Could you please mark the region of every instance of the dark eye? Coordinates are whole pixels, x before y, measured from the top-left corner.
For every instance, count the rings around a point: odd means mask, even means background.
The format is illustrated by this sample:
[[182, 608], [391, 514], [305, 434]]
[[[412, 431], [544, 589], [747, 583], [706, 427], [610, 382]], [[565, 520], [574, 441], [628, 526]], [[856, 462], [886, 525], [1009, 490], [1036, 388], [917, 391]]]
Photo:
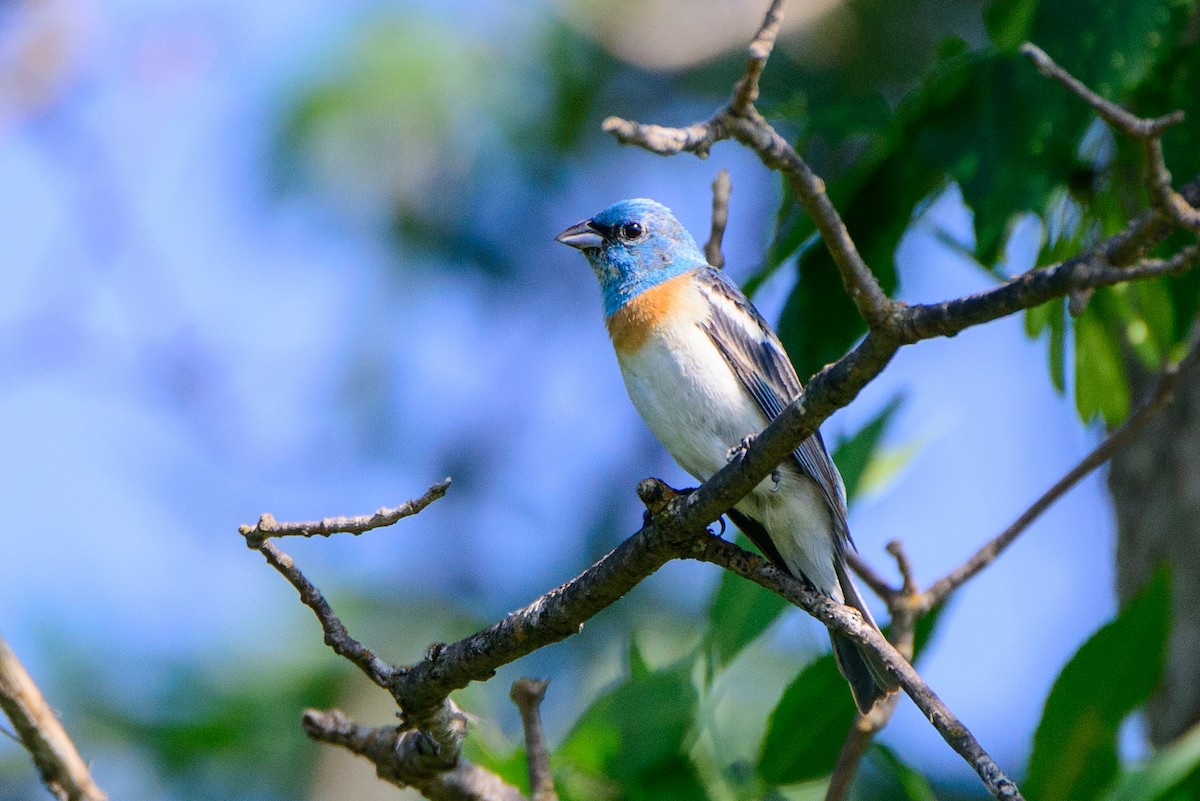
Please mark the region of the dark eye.
[[643, 228], [641, 224], [636, 222], [630, 222], [623, 225], [620, 231], [622, 237], [627, 240], [632, 241], [637, 239], [643, 235]]

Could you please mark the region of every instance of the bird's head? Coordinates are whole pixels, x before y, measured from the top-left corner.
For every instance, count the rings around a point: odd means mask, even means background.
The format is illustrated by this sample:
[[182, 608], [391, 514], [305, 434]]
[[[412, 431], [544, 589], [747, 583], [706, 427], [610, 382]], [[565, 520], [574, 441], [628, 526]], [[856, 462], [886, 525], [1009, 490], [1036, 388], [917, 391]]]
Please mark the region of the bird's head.
[[693, 238], [665, 206], [649, 199], [632, 199], [616, 203], [590, 219], [582, 221], [560, 233], [555, 240], [581, 250], [592, 267], [601, 285], [606, 315], [612, 315], [628, 301], [642, 292], [679, 275], [706, 265], [705, 259]]

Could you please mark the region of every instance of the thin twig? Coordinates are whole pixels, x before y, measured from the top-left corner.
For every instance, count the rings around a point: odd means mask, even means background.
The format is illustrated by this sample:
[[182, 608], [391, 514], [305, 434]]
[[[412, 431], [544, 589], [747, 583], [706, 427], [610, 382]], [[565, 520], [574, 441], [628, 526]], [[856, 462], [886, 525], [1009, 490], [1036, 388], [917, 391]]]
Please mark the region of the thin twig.
[[892, 540], [886, 545], [886, 550], [896, 561], [898, 570], [902, 578], [901, 595], [910, 598], [918, 593], [911, 562], [903, 548], [901, 540]]
[[1020, 52], [1031, 60], [1042, 74], [1058, 82], [1094, 109], [1104, 121], [1130, 136], [1139, 139], [1160, 136], [1168, 128], [1183, 121], [1184, 114], [1181, 110], [1154, 119], [1141, 119], [1119, 105], [1104, 98], [1089, 88], [1059, 65], [1037, 45], [1027, 42], [1020, 47]]
[[371, 650], [350, 636], [345, 626], [332, 609], [320, 591], [298, 568], [291, 557], [268, 541], [263, 541], [257, 549], [262, 553], [268, 563], [287, 579], [299, 593], [301, 601], [314, 612], [324, 632], [324, 642], [339, 655], [354, 663], [377, 685], [386, 688], [390, 685], [395, 669], [375, 655]]
[[1182, 109], [1157, 118], [1140, 118], [1118, 105], [1100, 96], [1059, 65], [1037, 46], [1027, 42], [1021, 46], [1021, 52], [1033, 62], [1041, 73], [1055, 80], [1094, 109], [1103, 121], [1141, 143], [1147, 164], [1148, 189], [1155, 204], [1165, 212], [1181, 227], [1200, 230], [1200, 214], [1178, 193], [1171, 188], [1171, 176], [1166, 166], [1161, 147], [1161, 137], [1168, 128], [1182, 122], [1186, 118]]
[[910, 668], [898, 667], [892, 648], [863, 630], [865, 625], [855, 613], [802, 586], [783, 591], [778, 576], [763, 580], [763, 571], [774, 570], [758, 559], [756, 568], [732, 568], [729, 553], [720, 559], [712, 556], [721, 546], [705, 533], [705, 528], [760, 481], [805, 438], [810, 435], [829, 413], [845, 403], [888, 362], [895, 346], [881, 346], [870, 333], [853, 352], [815, 376], [798, 399], [751, 443], [745, 454], [689, 494], [641, 492], [651, 506], [652, 521], [578, 577], [464, 640], [437, 649], [416, 665], [394, 673], [391, 691], [406, 713], [419, 720], [444, 706], [449, 693], [470, 683], [488, 679], [500, 667], [546, 645], [576, 634], [587, 619], [610, 605], [668, 561], [675, 558], [699, 558], [715, 562], [781, 593], [824, 622], [883, 654], [883, 662], [898, 673], [902, 683], [944, 738], [973, 766], [990, 789], [1001, 797], [1019, 797], [1011, 794], [1012, 786], [961, 723], [947, 711]]
[[843, 801], [847, 796], [856, 776], [862, 760], [875, 736], [885, 727], [892, 717], [901, 696], [894, 693], [886, 696], [878, 701], [868, 714], [857, 713], [838, 753], [825, 796], [825, 801]]
[[[1082, 260], [1029, 274], [985, 293], [932, 307], [913, 307], [912, 326], [901, 339], [886, 331], [872, 331], [845, 357], [823, 369], [810, 380], [800, 396], [757, 436], [739, 460], [729, 463], [690, 494], [672, 498], [654, 516], [652, 525], [644, 528], [580, 576], [469, 638], [439, 649], [435, 655], [395, 675], [391, 690], [405, 712], [418, 716], [442, 705], [450, 692], [491, 677], [496, 669], [541, 647], [575, 634], [586, 620], [615, 601], [671, 559], [689, 555], [696, 537], [755, 487], [834, 411], [845, 406], [885, 367], [902, 342], [940, 335], [948, 328], [958, 330], [1063, 296], [1077, 283], [1100, 280]], [[955, 719], [935, 709], [930, 718], [939, 731], [988, 781], [993, 769], [987, 761], [975, 762], [977, 744]], [[1101, 268], [1100, 277], [1115, 284], [1126, 277], [1118, 268]]]
[[255, 526], [243, 525], [238, 530], [246, 539], [248, 547], [256, 548], [270, 537], [296, 536], [309, 537], [318, 536], [327, 537], [339, 533], [358, 535], [374, 529], [392, 525], [402, 519], [419, 513], [432, 503], [444, 496], [452, 481], [448, 477], [433, 485], [419, 498], [410, 500], [396, 507], [379, 509], [374, 514], [351, 517], [340, 516], [327, 518], [317, 521], [278, 523], [271, 514], [263, 514]]
[[872, 590], [881, 599], [890, 604], [890, 599], [899, 593], [899, 589], [894, 587], [878, 572], [855, 550], [847, 550], [846, 557], [848, 563], [852, 569]]
[[24, 747], [31, 755], [42, 781], [50, 792], [61, 801], [107, 801], [108, 797], [94, 781], [87, 766], [63, 726], [49, 706], [35, 683], [5, 640], [0, 636], [0, 707], [12, 723]]
[[[752, 443], [740, 459], [730, 463], [693, 492], [670, 500], [655, 516], [653, 525], [640, 531], [583, 574], [485, 630], [439, 650], [435, 659], [428, 659], [397, 675], [392, 691], [403, 708], [412, 712], [437, 706], [451, 692], [471, 682], [488, 679], [497, 668], [539, 648], [574, 634], [586, 619], [599, 612], [676, 555], [659, 538], [683, 542], [714, 521], [758, 484], [835, 410], [848, 404], [886, 365], [900, 343], [873, 331], [850, 353], [812, 378], [798, 399], [787, 407]], [[1070, 278], [1086, 279], [1087, 274], [1064, 271], [1058, 279], [1002, 297], [1016, 308], [1026, 308], [1063, 295], [1071, 286]], [[941, 318], [941, 324], [958, 324], [955, 311]], [[978, 295], [972, 302], [991, 315]], [[916, 339], [927, 335], [917, 330]]]
[[[844, 801], [857, 774], [862, 759], [875, 736], [888, 725], [899, 701], [899, 694], [889, 694], [883, 698], [866, 714], [857, 713], [838, 754], [824, 801]], [[887, 544], [887, 551], [895, 560], [902, 579], [902, 586], [898, 589], [887, 588], [887, 592], [881, 595], [887, 604], [891, 618], [889, 639], [900, 654], [911, 662], [914, 652], [916, 623], [923, 613], [917, 606], [918, 592], [910, 561], [899, 540], [893, 540]]]
[[748, 48], [749, 60], [745, 73], [736, 85], [729, 107], [736, 113], [745, 113], [751, 109], [759, 97], [759, 80], [771, 55], [783, 18], [783, 10], [786, 0], [773, 0], [758, 31]]
[[716, 269], [724, 268], [725, 260], [722, 251], [722, 242], [728, 220], [728, 209], [732, 188], [728, 170], [720, 169], [712, 185], [712, 208], [710, 237], [704, 247], [707, 262]]
[[1168, 259], [1144, 259], [1128, 268], [1126, 272], [1130, 280], [1181, 274], [1188, 271], [1200, 263], [1200, 245], [1191, 245], [1184, 248]]
[[539, 709], [549, 683], [547, 679], [520, 678], [512, 685], [510, 697], [517, 707], [522, 720], [526, 749], [526, 757], [532, 801], [558, 801], [549, 764], [548, 749], [541, 721]]
[[1084, 478], [1104, 463], [1173, 400], [1173, 394], [1182, 374], [1193, 367], [1200, 359], [1200, 347], [1197, 336], [1193, 332], [1191, 349], [1182, 360], [1165, 368], [1155, 391], [1139, 409], [1032, 504], [1006, 529], [979, 549], [965, 562], [932, 584], [921, 596], [920, 605], [923, 610], [930, 609], [989, 565], [1056, 501]]

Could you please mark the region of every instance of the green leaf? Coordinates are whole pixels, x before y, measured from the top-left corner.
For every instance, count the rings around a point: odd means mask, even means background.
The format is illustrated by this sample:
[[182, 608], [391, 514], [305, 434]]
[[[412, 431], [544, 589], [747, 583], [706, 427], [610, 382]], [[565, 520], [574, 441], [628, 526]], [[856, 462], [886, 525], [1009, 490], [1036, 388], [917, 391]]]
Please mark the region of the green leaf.
[[1044, 332], [1048, 333], [1047, 346], [1051, 380], [1056, 390], [1060, 393], [1065, 391], [1066, 309], [1066, 299], [1059, 298], [1026, 311], [1025, 318], [1026, 333], [1032, 338], [1037, 338]]
[[672, 799], [691, 801], [707, 797], [686, 753], [698, 706], [698, 695], [691, 678], [694, 659], [688, 658], [658, 671], [633, 675], [597, 699], [578, 721], [556, 755], [565, 772], [560, 790], [564, 798], [591, 798], [610, 795], [631, 800]]
[[976, 258], [987, 267], [996, 263], [1011, 225], [1018, 213], [1042, 210], [1055, 187], [1066, 183], [1077, 162], [1076, 146], [1091, 117], [1085, 107], [1047, 98], [1047, 82], [1019, 56], [1004, 52], [971, 53], [944, 61], [910, 102], [914, 130], [911, 136], [918, 154], [957, 182], [974, 216]]
[[[711, 665], [714, 671], [728, 664], [744, 648], [764, 633], [787, 606], [787, 601], [777, 594], [768, 590], [729, 571], [721, 571], [718, 587], [708, 610], [709, 623], [705, 635], [705, 651], [709, 656]], [[740, 533], [736, 542], [744, 548], [752, 548], [748, 539]]]
[[[1161, 280], [1141, 281], [1131, 285], [1131, 299], [1137, 322], [1144, 326], [1145, 335], [1154, 359], [1152, 366], [1157, 368], [1161, 366], [1170, 350], [1177, 341], [1175, 336], [1176, 324], [1171, 292], [1166, 282]], [[1134, 342], [1135, 347], [1141, 343]]]
[[1188, 182], [1200, 174], [1200, 150], [1195, 145], [1200, 127], [1200, 93], [1195, 89], [1200, 70], [1200, 51], [1195, 42], [1195, 28], [1200, 9], [1192, 0], [1160, 3], [1169, 15], [1169, 22], [1145, 36], [1143, 47], [1147, 55], [1157, 59], [1128, 102], [1131, 109], [1145, 116], [1154, 116], [1180, 109], [1187, 113], [1184, 122], [1169, 129], [1163, 136], [1163, 151], [1169, 169], [1179, 182]]
[[1118, 767], [1117, 738], [1120, 725], [1131, 712], [1143, 704], [1160, 682], [1169, 632], [1170, 578], [1166, 568], [1160, 568], [1142, 591], [1109, 623], [1100, 628], [1067, 663], [1052, 687], [1034, 738], [1033, 752], [1023, 789], [1028, 798], [1059, 801], [1081, 801], [1094, 798], [1116, 778]]
[[1187, 733], [1152, 757], [1142, 766], [1125, 774], [1114, 789], [1106, 797], [1106, 801], [1154, 801], [1171, 797], [1184, 783], [1195, 783], [1200, 777], [1200, 726], [1195, 726]]
[[[989, 4], [984, 16], [995, 48], [970, 51], [952, 38], [929, 73], [915, 82], [893, 113], [869, 100], [881, 93], [870, 88], [836, 93], [814, 76], [803, 76], [791, 103], [779, 105], [799, 132], [797, 143], [821, 176], [867, 261], [889, 291], [895, 280], [891, 255], [923, 203], [950, 180], [957, 183], [974, 216], [976, 258], [987, 267], [995, 264], [1017, 214], [1031, 212], [1067, 225], [1039, 254], [1042, 263], [1076, 253], [1100, 236], [1114, 232], [1145, 206], [1141, 149], [1098, 128], [1094, 113], [1060, 86], [1042, 76], [1015, 50], [1022, 41], [1032, 40], [1093, 89], [1148, 116], [1183, 107], [1189, 114], [1185, 123], [1168, 131], [1164, 140], [1169, 165], [1180, 182], [1200, 172], [1200, 93], [1194, 89], [1200, 70], [1200, 49], [1195, 44], [1197, 5], [1189, 0], [1001, 0]], [[764, 276], [797, 253], [798, 278], [777, 330], [803, 377], [842, 355], [864, 331], [824, 245], [815, 241], [812, 221], [786, 188]], [[1166, 318], [1183, 328], [1200, 305], [1200, 274], [1169, 279], [1174, 315], [1134, 321], [1129, 333], [1140, 337], [1143, 323], [1150, 328], [1147, 344], [1134, 349], [1147, 361], [1163, 349], [1160, 324]], [[1082, 408], [1111, 420], [1120, 416], [1125, 392], [1085, 382]], [[1049, 325], [1049, 358], [1052, 381], [1060, 390], [1065, 384], [1066, 321], [1056, 314]], [[1087, 330], [1083, 336], [1102, 370], [1111, 365], [1111, 351]], [[880, 21], [867, 14], [856, 21], [869, 30]], [[1175, 329], [1174, 346], [1187, 335]]]
[[887, 447], [879, 449], [868, 464], [860, 480], [858, 489], [860, 493], [872, 493], [880, 490], [891, 482], [916, 456], [927, 443], [927, 437], [921, 437], [894, 447]]
[[1086, 422], [1100, 414], [1109, 428], [1118, 424], [1128, 415], [1131, 402], [1130, 391], [1117, 335], [1103, 322], [1099, 292], [1086, 311], [1076, 320], [1074, 326], [1075, 335], [1076, 409]]
[[1038, 0], [998, 0], [989, 5], [984, 14], [988, 34], [997, 47], [1006, 50], [1015, 50], [1020, 44], [1029, 39], [1035, 13], [1039, 4]]
[[[788, 784], [826, 776], [832, 771], [838, 752], [857, 711], [844, 679], [839, 673], [832, 653], [827, 653], [807, 664], [785, 690], [769, 721], [758, 764], [759, 775], [769, 784]], [[941, 604], [919, 621], [914, 632], [914, 662], [918, 659], [930, 640], [947, 605]]]
[[878, 740], [871, 745], [875, 760], [896, 782], [907, 801], [938, 801], [927, 778], [918, 771], [903, 761], [895, 751]]
[[636, 638], [631, 638], [629, 645], [629, 660], [630, 676], [631, 680], [636, 680], [648, 678], [653, 672], [637, 643]]
[[838, 671], [832, 653], [827, 653], [808, 664], [788, 687], [771, 715], [758, 763], [759, 775], [770, 784], [787, 784], [823, 777], [831, 772], [838, 752], [855, 715], [856, 709], [845, 680]]
[[1058, 304], [1059, 315], [1051, 321], [1050, 332], [1047, 345], [1050, 375], [1053, 386], [1060, 394], [1064, 392], [1066, 387], [1065, 370], [1066, 343], [1066, 330], [1067, 326], [1064, 312], [1066, 300]]
[[[1063, 67], [1098, 93], [1119, 102], [1144, 80], [1161, 55], [1160, 43], [1174, 39], [1171, 7], [1180, 5], [1173, 0], [1044, 0], [1039, 3], [1026, 37], [1043, 48]], [[1057, 102], [1079, 103], [1065, 94], [1046, 98], [1046, 104]], [[1091, 20], [1091, 24], [1080, 24], [1080, 20]]]
[[[1091, 116], [1085, 106], [1046, 100], [1046, 81], [1016, 55], [972, 52], [946, 48], [946, 55], [922, 84], [906, 96], [892, 119], [866, 138], [861, 163], [828, 180], [828, 194], [842, 212], [847, 228], [886, 292], [892, 293], [896, 285], [894, 251], [923, 204], [953, 179], [974, 213], [976, 256], [986, 266], [995, 263], [1016, 214], [1042, 209], [1056, 186], [1066, 184], [1077, 164], [1076, 146]], [[844, 289], [836, 266], [824, 245], [814, 245], [799, 252], [797, 283], [786, 304], [777, 329], [799, 373], [806, 377], [842, 355], [865, 329]], [[772, 260], [785, 258], [810, 237], [811, 222], [806, 215], [789, 213], [795, 201], [786, 196], [781, 213], [783, 224], [772, 250]]]

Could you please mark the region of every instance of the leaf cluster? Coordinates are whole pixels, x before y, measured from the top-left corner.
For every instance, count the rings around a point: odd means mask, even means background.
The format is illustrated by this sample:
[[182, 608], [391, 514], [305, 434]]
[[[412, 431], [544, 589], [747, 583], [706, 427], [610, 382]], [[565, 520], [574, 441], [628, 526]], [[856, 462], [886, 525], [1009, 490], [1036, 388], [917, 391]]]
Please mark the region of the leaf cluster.
[[[897, 289], [894, 255], [902, 238], [918, 224], [935, 224], [925, 216], [933, 200], [954, 186], [973, 216], [973, 241], [957, 241], [943, 231], [936, 232], [946, 245], [972, 258], [991, 278], [1002, 281], [1012, 266], [1005, 257], [1021, 218], [1038, 222], [1035, 268], [1059, 261], [1118, 231], [1146, 206], [1141, 148], [1110, 133], [1088, 109], [1032, 70], [1016, 50], [1023, 41], [1035, 41], [1066, 69], [1105, 96], [1149, 116], [1183, 108], [1188, 118], [1163, 138], [1169, 169], [1185, 183], [1200, 174], [1200, 92], [1194, 91], [1200, 63], [1200, 13], [1190, 0], [997, 0], [985, 10], [987, 42], [976, 47], [955, 36], [944, 39], [930, 68], [893, 103], [883, 90], [806, 83], [789, 90], [767, 83], [778, 124], [795, 129], [798, 149], [810, 158], [868, 263], [889, 294]], [[1175, 357], [1200, 304], [1200, 276], [1189, 275], [1100, 290], [1076, 319], [1068, 317], [1064, 300], [1028, 312], [1027, 332], [1047, 338], [1051, 379], [1061, 392], [1072, 386], [1080, 415], [1087, 421], [1098, 415], [1111, 427], [1128, 415], [1132, 400], [1126, 371], [1134, 359], [1142, 369], [1156, 370]], [[845, 293], [828, 251], [818, 243], [812, 221], [786, 190], [769, 256], [762, 272], [750, 282], [751, 290], [781, 267], [794, 263], [797, 275], [778, 329], [804, 376], [842, 355], [866, 330]]]

